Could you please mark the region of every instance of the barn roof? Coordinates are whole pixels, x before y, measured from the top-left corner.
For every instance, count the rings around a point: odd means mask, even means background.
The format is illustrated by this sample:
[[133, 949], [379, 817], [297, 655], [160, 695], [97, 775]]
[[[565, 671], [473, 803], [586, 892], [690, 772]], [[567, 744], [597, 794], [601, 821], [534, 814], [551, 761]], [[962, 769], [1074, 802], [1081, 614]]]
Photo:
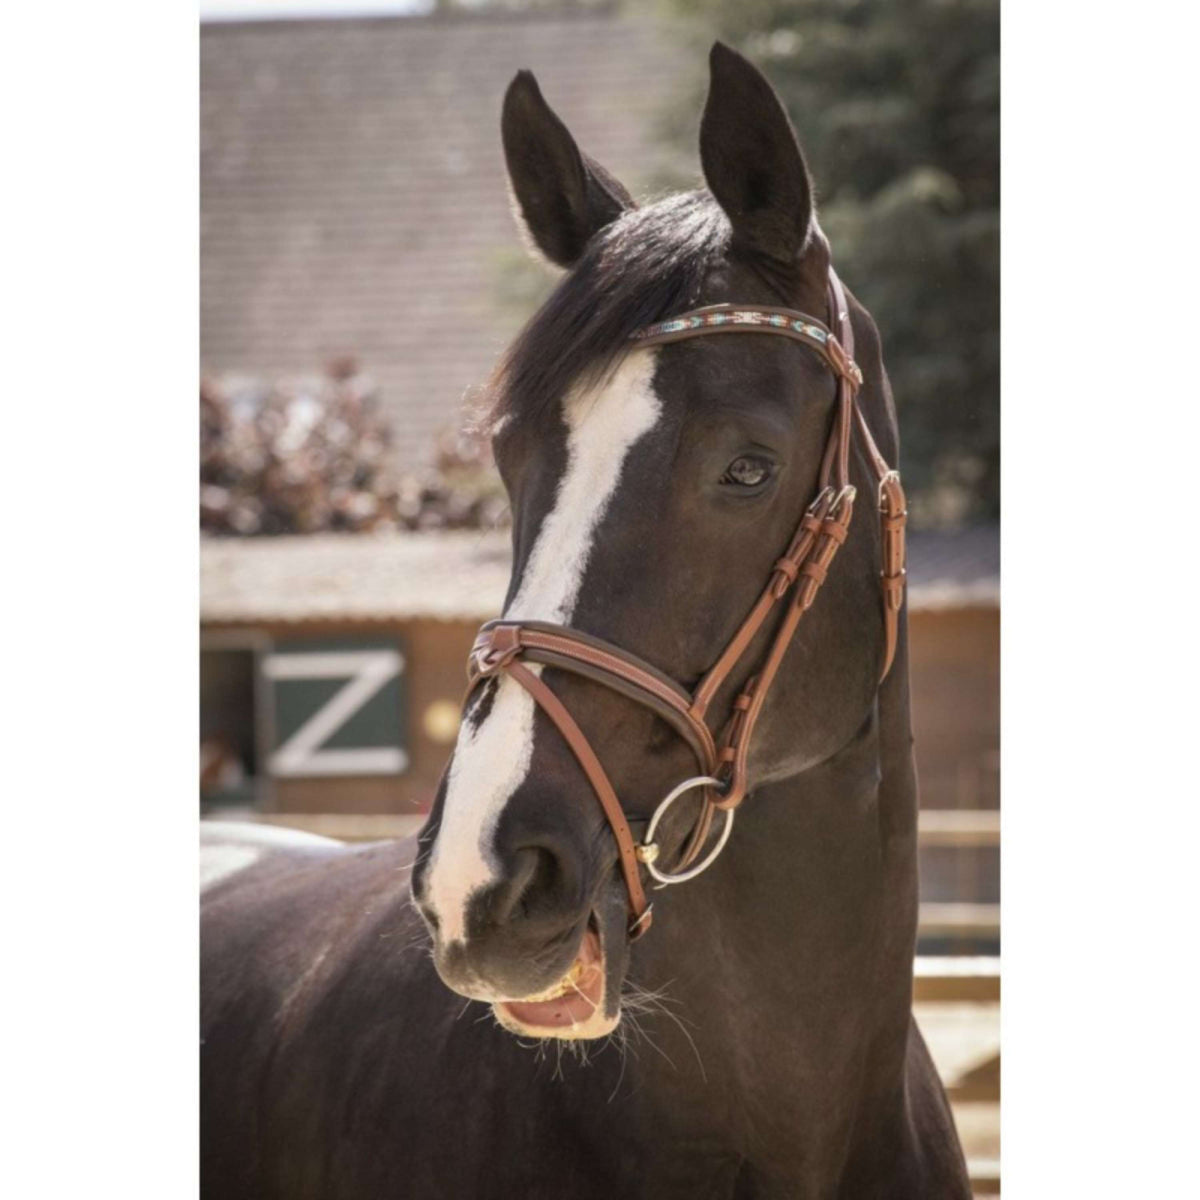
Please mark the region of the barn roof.
[[[435, 533], [337, 534], [255, 539], [201, 539], [201, 619], [208, 624], [391, 620], [419, 618], [485, 620], [499, 614], [509, 578], [510, 554], [508, 533], [454, 532]], [[916, 609], [993, 606], [999, 603], [999, 534], [995, 526], [945, 533], [913, 533], [909, 553], [910, 608]]]
[[404, 466], [426, 459], [437, 433], [455, 422], [464, 393], [483, 381], [516, 327], [515, 309], [504, 290], [530, 287], [509, 210], [499, 133], [499, 106], [505, 88], [518, 67], [534, 69], [546, 95], [586, 149], [636, 192], [651, 182], [664, 157], [654, 144], [661, 105], [669, 89], [678, 91], [685, 50], [664, 40], [644, 21], [603, 11], [594, 15], [447, 16], [208, 24], [201, 31], [201, 362], [205, 371], [275, 377], [315, 374], [332, 358], [349, 354], [376, 380], [393, 415], [398, 458]]

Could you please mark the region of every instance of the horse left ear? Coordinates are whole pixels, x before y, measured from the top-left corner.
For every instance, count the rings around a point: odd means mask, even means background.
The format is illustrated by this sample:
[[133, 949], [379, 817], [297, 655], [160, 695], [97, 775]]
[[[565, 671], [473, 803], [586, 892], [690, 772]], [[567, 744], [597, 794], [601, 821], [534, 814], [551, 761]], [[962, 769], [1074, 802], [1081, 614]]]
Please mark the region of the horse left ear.
[[710, 53], [710, 88], [701, 124], [700, 151], [706, 183], [732, 224], [735, 245], [784, 264], [792, 265], [803, 253], [815, 224], [812, 185], [795, 132], [776, 93], [761, 72], [744, 57], [722, 43], [715, 42]]
[[505, 157], [520, 222], [538, 251], [557, 266], [568, 268], [578, 260], [591, 237], [623, 212], [636, 206], [626, 189], [600, 165], [581, 152], [568, 129], [545, 101], [532, 72], [519, 70], [504, 97], [501, 126]]

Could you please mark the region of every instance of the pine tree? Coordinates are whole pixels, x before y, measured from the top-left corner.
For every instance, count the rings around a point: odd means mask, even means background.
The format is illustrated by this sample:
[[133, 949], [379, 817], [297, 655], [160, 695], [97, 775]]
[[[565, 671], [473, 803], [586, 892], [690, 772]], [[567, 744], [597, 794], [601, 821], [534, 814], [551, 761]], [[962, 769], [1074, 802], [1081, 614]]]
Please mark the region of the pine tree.
[[[997, 0], [675, 0], [661, 0], [664, 13], [695, 41], [697, 62], [703, 63], [706, 43], [716, 36], [741, 50], [766, 72], [789, 110], [817, 185], [821, 221], [833, 244], [839, 272], [873, 314], [879, 326], [902, 424], [902, 464], [917, 524], [947, 524], [999, 514], [999, 16]], [[663, 129], [673, 151], [695, 153], [696, 125], [707, 82], [698, 71], [694, 88], [664, 115]]]

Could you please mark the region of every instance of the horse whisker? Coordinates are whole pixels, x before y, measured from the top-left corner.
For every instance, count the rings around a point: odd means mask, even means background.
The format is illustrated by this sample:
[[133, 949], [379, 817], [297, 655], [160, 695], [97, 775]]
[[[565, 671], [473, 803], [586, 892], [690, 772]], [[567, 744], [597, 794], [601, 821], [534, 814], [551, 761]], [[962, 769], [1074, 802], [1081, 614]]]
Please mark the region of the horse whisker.
[[[680, 1004], [666, 993], [672, 980], [655, 991], [628, 982], [622, 996], [622, 1005], [632, 1015], [648, 1015], [655, 1012], [661, 1013], [676, 1025], [687, 1041], [697, 1062], [703, 1082], [708, 1082], [702, 1058], [694, 1039], [683, 1019], [668, 1007], [669, 1003]], [[660, 1047], [650, 1039], [637, 1021], [631, 1021], [631, 1028], [639, 1034], [674, 1067], [675, 1065]]]

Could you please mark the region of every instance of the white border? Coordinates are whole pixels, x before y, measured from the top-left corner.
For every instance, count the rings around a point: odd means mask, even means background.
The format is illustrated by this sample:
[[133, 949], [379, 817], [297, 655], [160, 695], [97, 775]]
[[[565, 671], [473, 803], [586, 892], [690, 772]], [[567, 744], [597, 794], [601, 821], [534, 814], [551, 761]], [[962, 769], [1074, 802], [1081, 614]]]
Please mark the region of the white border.
[[199, 0], [199, 14], [202, 22], [281, 21], [297, 19], [313, 19], [380, 16], [426, 15], [434, 9], [434, 0]]
[[1197, 500], [1196, 339], [1196, 194], [1190, 126], [1196, 109], [1195, 16], [1185, 5], [1024, 5], [1013, 0], [1004, 7], [1003, 202], [1003, 927], [1003, 1190], [1008, 1197], [1142, 1197], [1180, 1195], [1194, 1189], [1197, 816], [1196, 710]]
[[5, 10], [0, 93], [6, 168], [3, 189], [3, 455], [5, 719], [0, 907], [4, 915], [4, 1090], [9, 1099], [0, 1188], [7, 1195], [170, 1197], [195, 1194], [197, 1063], [196, 811], [198, 647], [195, 483], [198, 286], [197, 22], [191, 6], [146, 0], [135, 4], [21, 4]]
[[[1005, 7], [1004, 204], [1004, 1189], [1008, 1197], [1183, 1195], [1193, 1181], [1197, 831], [1196, 701], [1196, 351], [1193, 13], [1181, 4], [1059, 6], [1011, 2]], [[6, 1089], [14, 1097], [0, 1175], [9, 1195], [89, 1195], [101, 1180], [127, 1198], [194, 1195], [196, 1090], [195, 818], [197, 649], [194, 472], [197, 293], [196, 26], [191, 10], [155, 1], [120, 5], [20, 5], [7, 12], [0, 86], [8, 170], [3, 195], [5, 322], [5, 689], [9, 710], [3, 783]]]

